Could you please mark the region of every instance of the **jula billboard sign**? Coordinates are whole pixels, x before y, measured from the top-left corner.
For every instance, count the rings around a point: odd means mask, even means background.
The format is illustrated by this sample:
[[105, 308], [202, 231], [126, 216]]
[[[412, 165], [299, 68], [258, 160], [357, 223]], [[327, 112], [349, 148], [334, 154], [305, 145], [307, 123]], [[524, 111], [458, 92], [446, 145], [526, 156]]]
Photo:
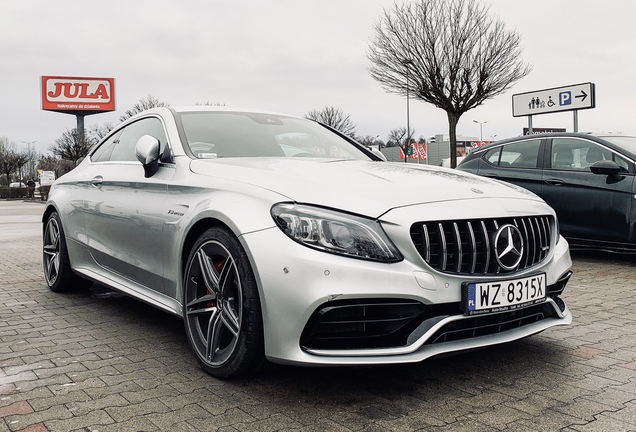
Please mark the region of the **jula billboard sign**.
[[115, 111], [114, 78], [74, 77], [48, 76], [41, 76], [42, 109], [45, 110], [85, 115], [111, 111]]

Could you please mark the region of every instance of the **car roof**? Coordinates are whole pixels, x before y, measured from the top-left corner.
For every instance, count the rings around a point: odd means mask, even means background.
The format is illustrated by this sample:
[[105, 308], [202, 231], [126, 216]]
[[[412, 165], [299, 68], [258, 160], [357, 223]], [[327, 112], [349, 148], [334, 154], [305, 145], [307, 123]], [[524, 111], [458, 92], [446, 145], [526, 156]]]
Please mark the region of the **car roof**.
[[277, 115], [289, 117], [299, 117], [290, 114], [277, 112], [268, 110], [250, 108], [240, 107], [219, 106], [201, 105], [196, 105], [192, 106], [174, 106], [167, 107], [179, 113], [196, 112], [225, 112], [248, 113], [262, 114]]
[[620, 138], [634, 138], [636, 141], [636, 137], [629, 135], [606, 133], [593, 133], [571, 132], [555, 132], [551, 133], [546, 133], [522, 135], [501, 140], [485, 145], [471, 152], [471, 154], [479, 154], [490, 149], [509, 143], [529, 139], [541, 139], [565, 137], [571, 137], [589, 139], [598, 143], [600, 143], [616, 151], [636, 160], [636, 149], [633, 150], [616, 144], [608, 139], [613, 137]]
[[121, 125], [127, 124], [133, 122], [142, 117], [153, 114], [166, 115], [174, 115], [186, 113], [199, 113], [203, 112], [226, 113], [246, 113], [288, 117], [301, 119], [302, 117], [289, 114], [265, 110], [259, 109], [221, 106], [199, 105], [193, 105], [189, 106], [164, 106], [151, 108], [135, 114], [124, 121], [120, 124], [117, 125], [117, 129]]

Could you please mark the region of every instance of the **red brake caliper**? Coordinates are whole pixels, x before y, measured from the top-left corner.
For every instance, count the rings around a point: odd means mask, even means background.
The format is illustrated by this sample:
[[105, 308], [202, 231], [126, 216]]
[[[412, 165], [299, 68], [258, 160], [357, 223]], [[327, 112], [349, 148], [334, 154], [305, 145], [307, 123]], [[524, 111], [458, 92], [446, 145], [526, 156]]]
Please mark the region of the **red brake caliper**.
[[[214, 262], [214, 267], [217, 271], [220, 274], [226, 261], [225, 259], [218, 259], [220, 260]], [[207, 288], [208, 294], [212, 294], [211, 290], [209, 287]], [[208, 303], [207, 306], [208, 307], [212, 307], [212, 303]]]

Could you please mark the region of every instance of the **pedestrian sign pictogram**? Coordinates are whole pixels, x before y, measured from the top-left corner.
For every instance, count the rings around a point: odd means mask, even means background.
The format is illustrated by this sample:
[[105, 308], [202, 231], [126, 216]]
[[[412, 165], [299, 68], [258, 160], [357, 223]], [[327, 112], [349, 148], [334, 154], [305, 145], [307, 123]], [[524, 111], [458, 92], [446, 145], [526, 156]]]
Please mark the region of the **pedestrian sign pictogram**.
[[513, 117], [528, 116], [556, 112], [595, 108], [595, 87], [593, 83], [584, 83], [580, 84], [554, 88], [512, 95]]

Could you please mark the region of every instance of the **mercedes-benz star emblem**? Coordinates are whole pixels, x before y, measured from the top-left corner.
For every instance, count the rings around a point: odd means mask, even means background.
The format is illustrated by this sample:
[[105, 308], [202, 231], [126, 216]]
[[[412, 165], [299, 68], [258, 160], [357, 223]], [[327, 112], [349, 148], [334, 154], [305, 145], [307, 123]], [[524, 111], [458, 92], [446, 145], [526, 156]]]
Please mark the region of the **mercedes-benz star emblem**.
[[524, 244], [520, 230], [515, 225], [507, 224], [502, 226], [496, 231], [494, 244], [495, 248], [495, 257], [498, 264], [505, 270], [511, 270], [516, 269], [519, 265], [523, 256]]

